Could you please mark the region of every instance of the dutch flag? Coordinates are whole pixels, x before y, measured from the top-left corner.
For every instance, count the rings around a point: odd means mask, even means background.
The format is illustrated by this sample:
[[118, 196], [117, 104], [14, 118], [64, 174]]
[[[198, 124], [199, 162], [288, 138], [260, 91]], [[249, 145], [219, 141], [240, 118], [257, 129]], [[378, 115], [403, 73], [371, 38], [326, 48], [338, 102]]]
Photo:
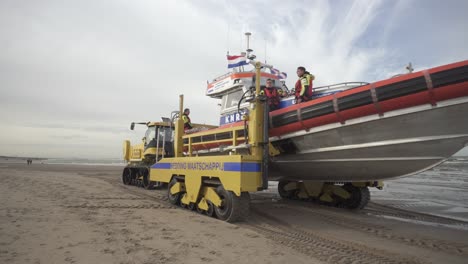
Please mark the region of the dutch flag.
[[228, 68], [232, 68], [241, 66], [246, 65], [248, 64], [246, 60], [246, 57], [241, 55], [237, 56], [233, 56], [227, 55], [228, 63]]
[[278, 69], [272, 68], [270, 70], [272, 74], [276, 75], [279, 79], [285, 79], [287, 78], [287, 74], [284, 72], [280, 72]]

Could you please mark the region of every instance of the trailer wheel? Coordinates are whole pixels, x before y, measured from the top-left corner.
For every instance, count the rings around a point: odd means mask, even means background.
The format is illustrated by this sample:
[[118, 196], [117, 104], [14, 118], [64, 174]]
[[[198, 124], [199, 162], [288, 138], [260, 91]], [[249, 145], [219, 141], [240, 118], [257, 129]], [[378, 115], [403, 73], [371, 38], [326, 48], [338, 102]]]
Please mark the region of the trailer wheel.
[[370, 193], [368, 187], [357, 187], [350, 185], [345, 185], [343, 188], [349, 192], [350, 192], [351, 196], [350, 198], [344, 201], [344, 206], [349, 209], [357, 209], [355, 210], [363, 209], [368, 203], [370, 199]]
[[205, 214], [211, 217], [215, 216], [214, 207], [214, 206], [210, 201], [206, 202], [208, 203], [208, 210], [204, 213], [207, 213]]
[[221, 197], [222, 203], [219, 207], [215, 206], [214, 209], [216, 215], [219, 219], [224, 221], [231, 222], [242, 221], [247, 219], [250, 208], [250, 197], [248, 192], [242, 192], [241, 196], [237, 196], [231, 191], [226, 191], [222, 186], [218, 186], [216, 190], [217, 194]]
[[290, 183], [290, 181], [279, 181], [278, 184], [278, 192], [280, 196], [281, 197], [285, 199], [291, 199], [294, 197], [296, 190], [294, 190], [286, 191], [284, 188], [286, 185]]
[[170, 190], [172, 186], [173, 186], [177, 183], [177, 179], [173, 178], [169, 184], [168, 185], [168, 200], [171, 204], [176, 205], [180, 204], [181, 193], [171, 194]]

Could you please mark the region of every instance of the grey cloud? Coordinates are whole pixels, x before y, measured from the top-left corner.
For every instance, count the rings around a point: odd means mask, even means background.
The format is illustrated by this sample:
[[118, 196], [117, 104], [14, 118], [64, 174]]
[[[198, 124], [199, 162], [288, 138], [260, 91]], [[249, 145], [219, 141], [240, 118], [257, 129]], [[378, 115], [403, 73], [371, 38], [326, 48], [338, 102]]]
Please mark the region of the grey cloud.
[[[264, 55], [265, 39], [268, 44], [268, 60], [280, 69], [289, 73], [288, 86], [295, 82], [294, 69], [300, 64], [311, 68], [316, 77], [316, 85], [343, 81], [372, 80], [386, 77], [411, 59], [417, 65], [431, 65], [465, 59], [468, 51], [463, 46], [468, 40], [461, 30], [468, 23], [464, 12], [466, 5], [463, 1], [454, 1], [444, 7], [438, 2], [412, 1], [407, 4], [396, 4], [386, 1], [244, 1], [170, 1], [48, 1], [0, 1], [0, 128], [3, 132], [0, 147], [7, 154], [26, 151], [43, 155], [68, 156], [77, 154], [116, 157], [120, 155], [121, 141], [126, 138], [140, 139], [144, 130], [128, 131], [130, 121], [156, 121], [178, 107], [178, 94], [186, 94], [185, 104], [192, 109], [192, 121], [215, 124], [219, 119], [217, 101], [205, 96], [206, 81], [226, 72], [226, 49], [236, 54], [244, 44], [242, 33], [247, 30], [252, 31], [252, 46], [261, 60]], [[24, 140], [17, 134], [26, 128], [37, 132], [35, 141], [7, 142]], [[228, 24], [230, 29], [230, 44], [226, 41]], [[51, 141], [50, 134], [59, 143]], [[420, 49], [423, 42], [426, 49]]]

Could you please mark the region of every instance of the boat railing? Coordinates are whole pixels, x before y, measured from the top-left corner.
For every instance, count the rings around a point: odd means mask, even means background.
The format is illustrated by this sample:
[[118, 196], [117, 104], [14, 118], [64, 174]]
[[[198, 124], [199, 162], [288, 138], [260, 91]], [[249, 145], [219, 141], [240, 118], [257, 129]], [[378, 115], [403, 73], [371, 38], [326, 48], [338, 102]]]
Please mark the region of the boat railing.
[[316, 93], [327, 92], [336, 90], [341, 89], [346, 90], [370, 84], [367, 82], [344, 82], [342, 83], [334, 84], [330, 85], [317, 87], [313, 88], [313, 91]]
[[230, 72], [223, 74], [215, 78], [210, 82], [213, 83], [217, 81], [221, 80], [231, 75], [232, 73], [233, 75], [233, 72]]

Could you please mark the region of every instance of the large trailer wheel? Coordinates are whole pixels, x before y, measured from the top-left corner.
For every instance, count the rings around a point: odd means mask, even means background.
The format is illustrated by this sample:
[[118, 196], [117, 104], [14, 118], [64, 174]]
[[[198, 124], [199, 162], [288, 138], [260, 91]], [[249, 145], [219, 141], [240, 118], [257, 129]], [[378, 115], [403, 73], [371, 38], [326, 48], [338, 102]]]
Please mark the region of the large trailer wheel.
[[367, 205], [370, 199], [370, 193], [368, 187], [358, 187], [351, 185], [345, 185], [343, 188], [348, 191], [351, 195], [352, 196], [348, 199], [344, 201], [344, 206], [349, 209], [358, 209], [356, 210], [362, 209]]
[[288, 190], [290, 191], [285, 190], [285, 186], [291, 182], [289, 181], [279, 181], [278, 184], [278, 192], [280, 196], [281, 197], [285, 199], [292, 199], [297, 191], [298, 190]]
[[250, 197], [248, 192], [242, 192], [241, 196], [237, 196], [231, 191], [226, 191], [222, 186], [218, 186], [216, 190], [217, 194], [221, 197], [222, 203], [219, 207], [215, 206], [214, 209], [217, 217], [221, 220], [229, 222], [243, 221], [247, 219], [250, 209]]

